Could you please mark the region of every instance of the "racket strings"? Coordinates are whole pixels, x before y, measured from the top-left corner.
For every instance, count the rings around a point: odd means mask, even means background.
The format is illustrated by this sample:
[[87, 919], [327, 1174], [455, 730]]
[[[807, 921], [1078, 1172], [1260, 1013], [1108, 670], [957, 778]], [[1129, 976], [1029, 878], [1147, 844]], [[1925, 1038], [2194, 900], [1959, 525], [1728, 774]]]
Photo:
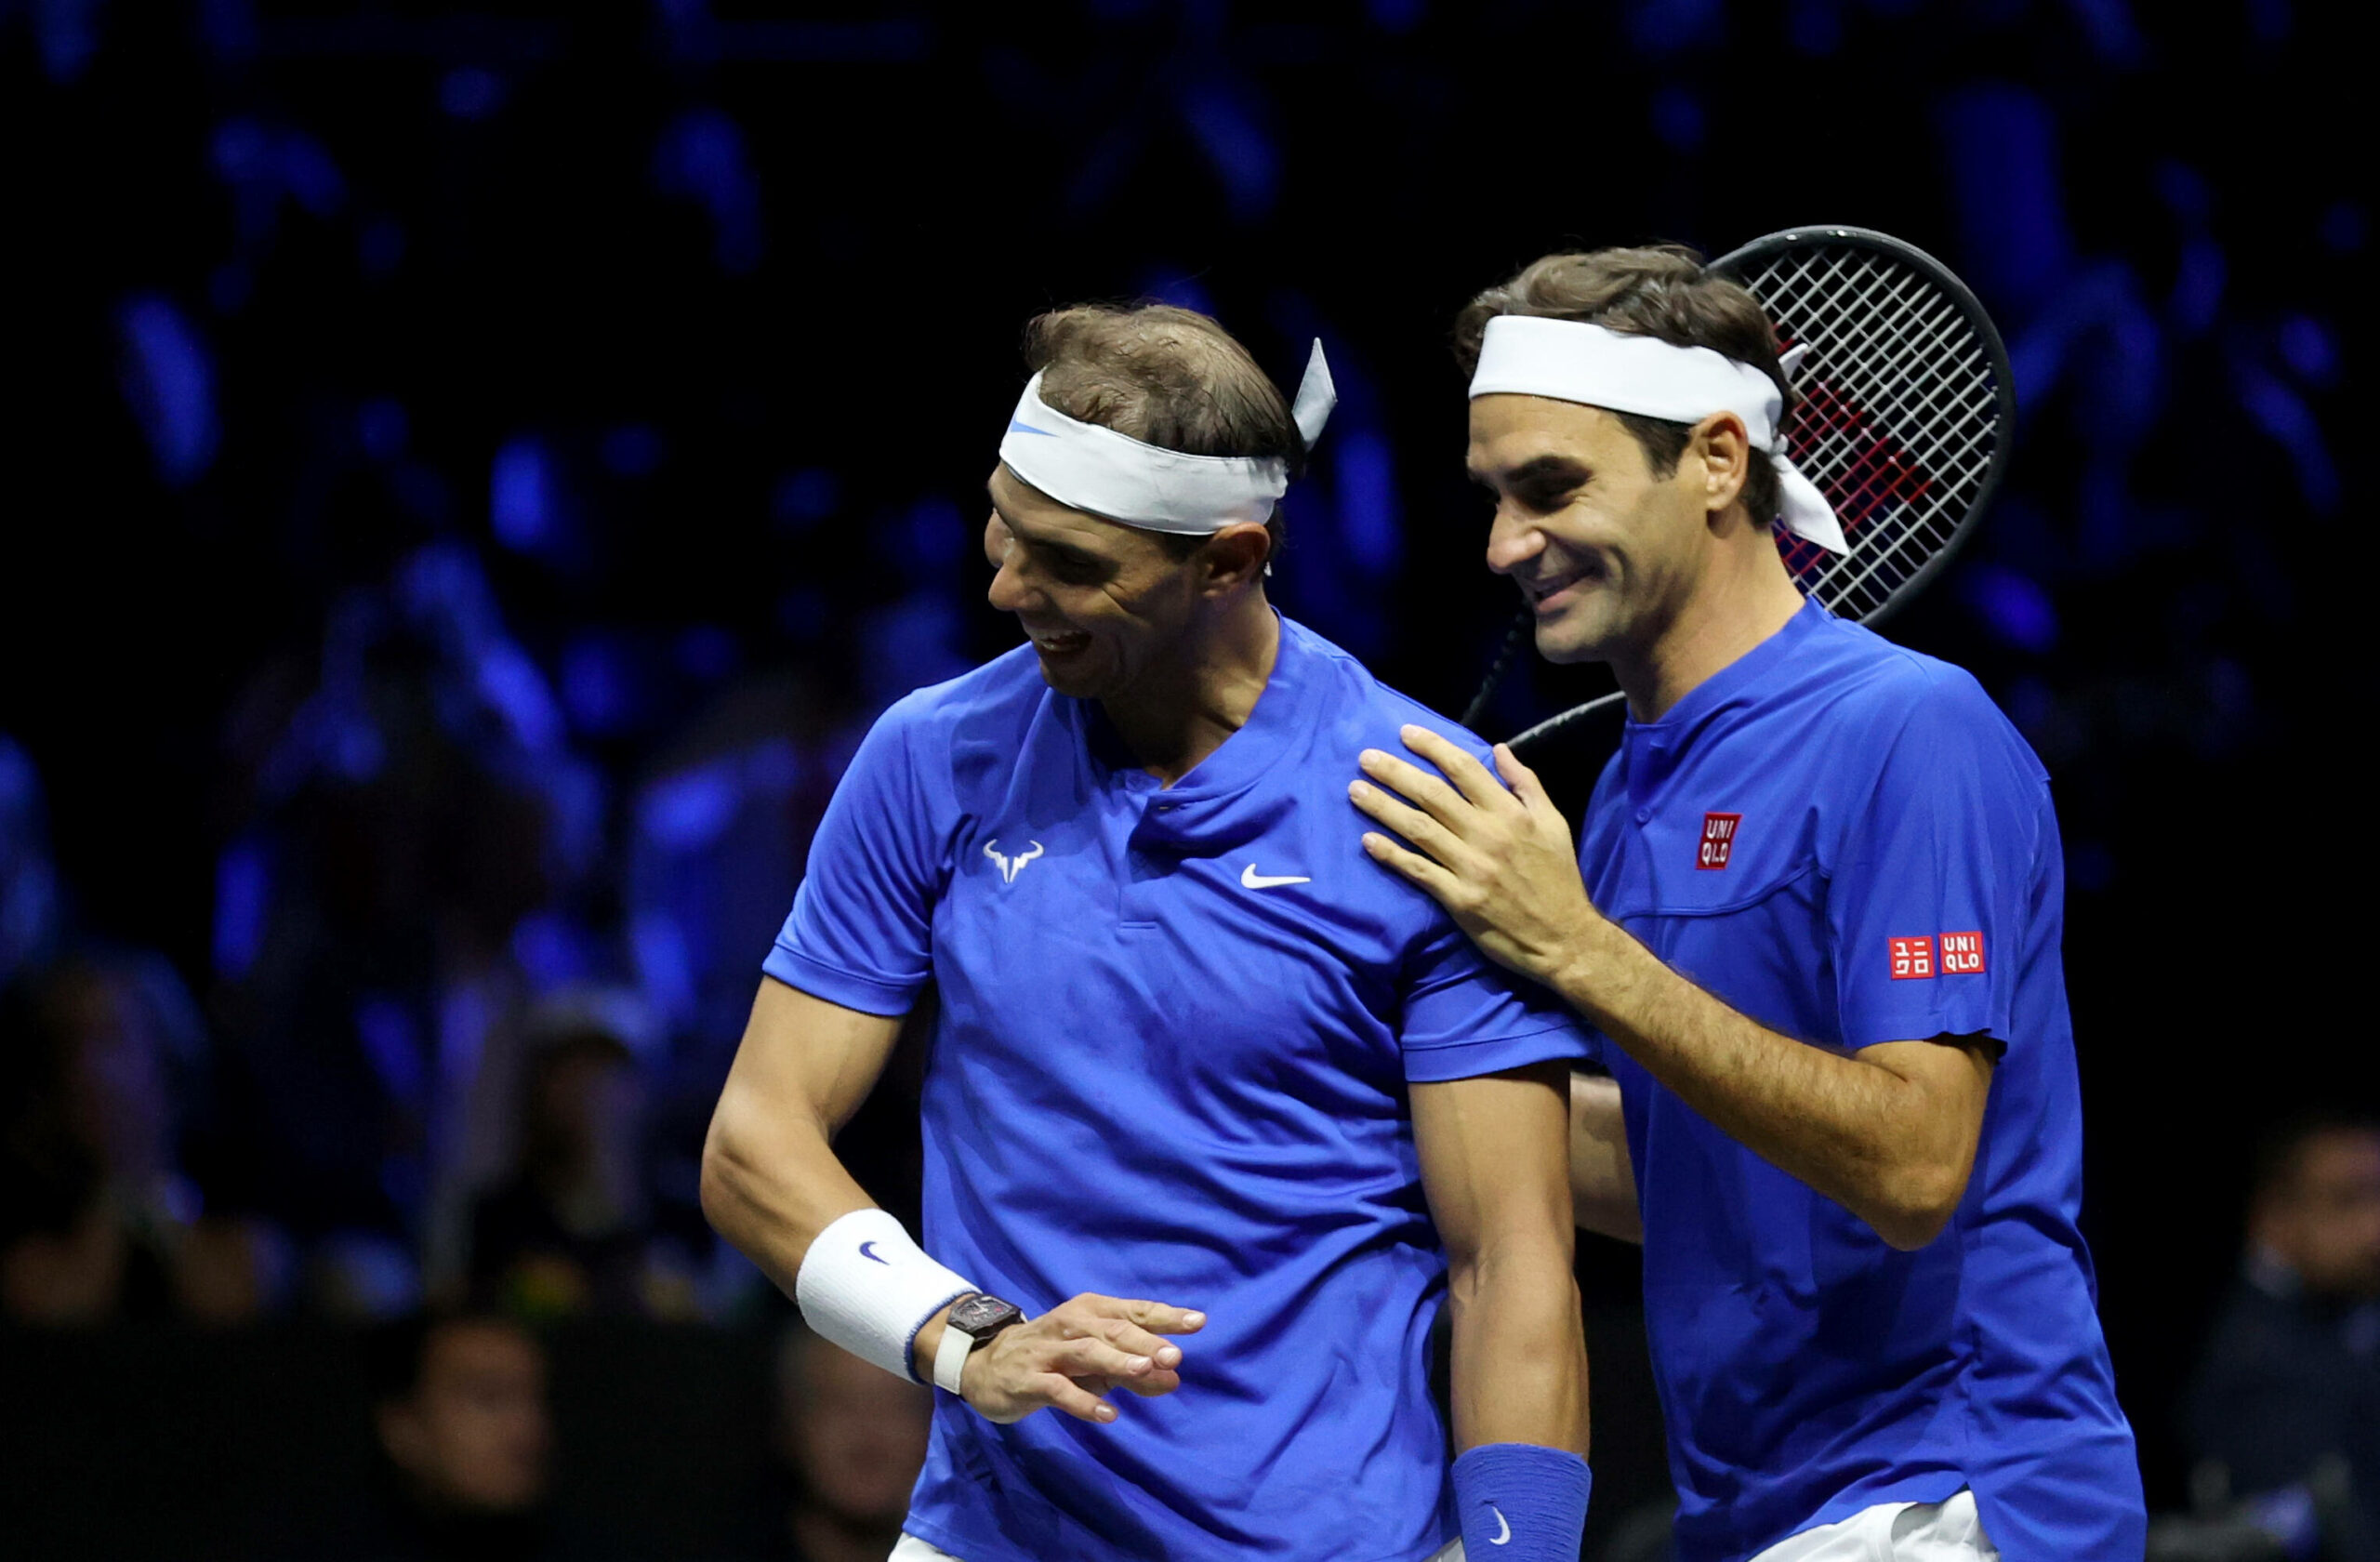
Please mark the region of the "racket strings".
[[1840, 616], [1864, 619], [1950, 543], [1990, 470], [1998, 437], [1996, 388], [1991, 356], [1965, 316], [1924, 276], [1881, 254], [1861, 250], [1821, 251], [1783, 256], [1740, 279], [1765, 304], [1786, 344], [1806, 347], [1796, 388], [1802, 397], [1785, 436], [1797, 463], [1835, 507], [1852, 548], [1840, 558], [1790, 535], [1779, 538], [1786, 563], [1805, 588]]

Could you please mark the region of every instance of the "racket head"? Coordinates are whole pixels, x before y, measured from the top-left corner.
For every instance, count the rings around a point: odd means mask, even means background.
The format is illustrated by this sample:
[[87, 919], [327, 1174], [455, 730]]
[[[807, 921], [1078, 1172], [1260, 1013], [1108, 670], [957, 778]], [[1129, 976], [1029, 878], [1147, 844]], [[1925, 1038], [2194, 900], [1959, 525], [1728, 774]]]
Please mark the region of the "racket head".
[[[1834, 507], [1851, 550], [1840, 557], [1778, 528], [1778, 546], [1795, 584], [1838, 616], [1878, 626], [1937, 577], [1973, 534], [2000, 486], [2010, 460], [2016, 408], [2005, 343], [1978, 298], [1946, 265], [1913, 245], [1873, 230], [1818, 224], [1769, 233], [1710, 262], [1707, 270], [1743, 285], [1763, 306], [1792, 364], [1787, 377], [1796, 397], [1782, 428], [1786, 452]], [[1616, 692], [1536, 724], [1510, 741], [1524, 752], [1622, 703]]]
[[1745, 285], [1768, 313], [1783, 350], [1801, 352], [1788, 377], [1796, 395], [1782, 430], [1788, 454], [1835, 507], [1852, 550], [1842, 557], [1780, 532], [1779, 550], [1798, 585], [1837, 615], [1872, 627], [1882, 623], [1939, 575], [1973, 534], [2005, 476], [2016, 417], [2014, 383], [2004, 342], [1979, 299], [1947, 266], [1913, 245], [1872, 230], [1829, 224], [1792, 229], [1762, 237], [1710, 263], [1709, 271]]

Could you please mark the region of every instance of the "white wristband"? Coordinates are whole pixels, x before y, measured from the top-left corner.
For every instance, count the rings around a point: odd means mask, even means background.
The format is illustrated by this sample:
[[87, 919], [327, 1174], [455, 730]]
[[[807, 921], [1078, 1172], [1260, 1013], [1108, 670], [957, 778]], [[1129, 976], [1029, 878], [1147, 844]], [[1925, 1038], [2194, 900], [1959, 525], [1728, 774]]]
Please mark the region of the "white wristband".
[[925, 1254], [892, 1216], [879, 1209], [862, 1209], [834, 1220], [810, 1246], [797, 1276], [796, 1299], [811, 1329], [825, 1339], [889, 1371], [919, 1383], [913, 1358], [915, 1337], [925, 1322], [951, 1302], [979, 1289]]

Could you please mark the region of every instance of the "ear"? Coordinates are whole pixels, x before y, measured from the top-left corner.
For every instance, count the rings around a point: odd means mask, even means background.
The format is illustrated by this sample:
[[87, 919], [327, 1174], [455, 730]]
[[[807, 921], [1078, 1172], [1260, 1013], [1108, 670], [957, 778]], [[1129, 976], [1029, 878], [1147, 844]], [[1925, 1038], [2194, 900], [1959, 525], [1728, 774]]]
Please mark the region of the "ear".
[[1271, 536], [1263, 525], [1241, 521], [1228, 525], [1209, 538], [1197, 555], [1199, 567], [1199, 589], [1203, 594], [1220, 595], [1260, 581], [1271, 551]]
[[1747, 481], [1750, 461], [1759, 457], [1750, 443], [1748, 431], [1741, 418], [1731, 411], [1710, 415], [1695, 426], [1689, 447], [1699, 458], [1703, 472], [1704, 508], [1711, 515], [1720, 515], [1739, 501]]

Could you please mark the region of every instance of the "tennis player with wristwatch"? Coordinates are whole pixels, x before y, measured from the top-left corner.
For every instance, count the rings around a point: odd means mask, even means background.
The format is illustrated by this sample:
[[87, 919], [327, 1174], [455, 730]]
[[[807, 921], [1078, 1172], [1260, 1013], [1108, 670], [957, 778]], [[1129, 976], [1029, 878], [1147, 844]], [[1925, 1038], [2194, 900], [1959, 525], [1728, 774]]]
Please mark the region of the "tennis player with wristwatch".
[[[1263, 589], [1279, 499], [1332, 399], [1318, 351], [1292, 404], [1210, 319], [1156, 306], [1061, 311], [1031, 327], [1033, 377], [1010, 418], [989, 488], [993, 606], [1016, 614], [1033, 643], [897, 703], [874, 726], [837, 788], [717, 1112], [705, 1158], [705, 1210], [837, 1345], [943, 1391], [896, 1557], [986, 1562], [1454, 1561], [1465, 1553], [1503, 1562], [1575, 1562], [1587, 1501], [1585, 1372], [1566, 1173], [1567, 1071], [1587, 1042], [1566, 1009], [1486, 959], [1431, 899], [1375, 870], [1348, 829], [1342, 777], [1360, 750], [1419, 721], [1481, 753], [1477, 740], [1381, 686], [1355, 659], [1271, 609]], [[930, 980], [937, 992], [923, 1107], [924, 1224], [914, 1237], [855, 1185], [830, 1149]], [[1432, 1396], [1433, 1323], [1448, 1313], [1452, 1425]]]

